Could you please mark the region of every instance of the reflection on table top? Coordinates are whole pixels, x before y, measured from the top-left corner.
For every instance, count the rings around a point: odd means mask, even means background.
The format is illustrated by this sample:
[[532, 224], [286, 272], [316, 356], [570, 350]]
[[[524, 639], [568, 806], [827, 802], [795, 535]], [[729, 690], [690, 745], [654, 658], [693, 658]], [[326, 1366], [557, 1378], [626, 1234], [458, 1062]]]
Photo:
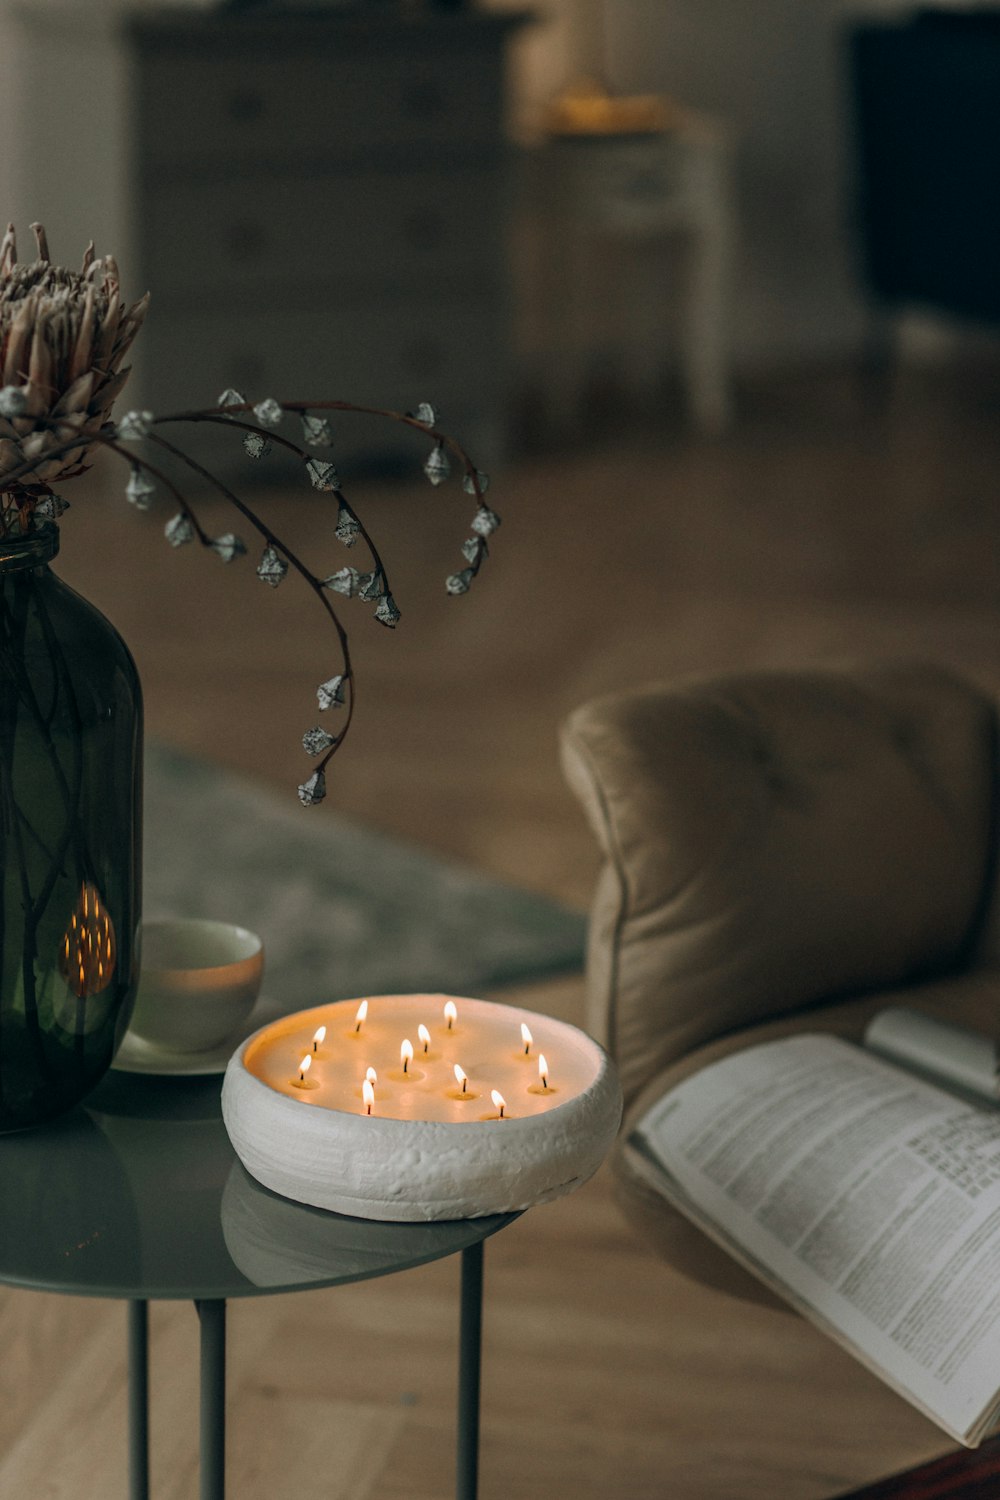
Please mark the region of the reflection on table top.
[[425, 1224], [383, 1223], [345, 1217], [282, 1199], [255, 1183], [236, 1158], [220, 1115], [220, 1079], [163, 1079], [112, 1073], [82, 1107], [46, 1127], [0, 1137], [0, 1282], [63, 1293], [129, 1298], [227, 1298], [325, 1286], [388, 1274], [453, 1254], [492, 1235], [517, 1215]]

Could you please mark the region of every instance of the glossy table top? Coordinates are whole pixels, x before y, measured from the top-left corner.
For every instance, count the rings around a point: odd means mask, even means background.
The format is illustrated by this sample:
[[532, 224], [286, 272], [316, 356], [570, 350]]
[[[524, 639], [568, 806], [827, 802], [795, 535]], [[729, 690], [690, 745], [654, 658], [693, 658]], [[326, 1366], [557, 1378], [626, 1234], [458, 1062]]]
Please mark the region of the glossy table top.
[[0, 1137], [0, 1282], [62, 1293], [137, 1299], [251, 1296], [338, 1284], [389, 1274], [455, 1253], [492, 1235], [517, 1215], [424, 1224], [376, 1222], [345, 1217], [283, 1199], [254, 1182], [235, 1156], [219, 1112], [221, 1078], [175, 1079], [112, 1072], [83, 1106], [48, 1126]]

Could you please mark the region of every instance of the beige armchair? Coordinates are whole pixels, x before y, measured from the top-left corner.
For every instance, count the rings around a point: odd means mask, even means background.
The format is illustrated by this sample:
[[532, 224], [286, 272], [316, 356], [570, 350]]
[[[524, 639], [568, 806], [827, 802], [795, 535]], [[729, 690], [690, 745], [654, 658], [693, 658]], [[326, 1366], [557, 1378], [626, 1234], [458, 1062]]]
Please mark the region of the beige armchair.
[[[830, 1031], [858, 1041], [871, 1014], [887, 1004], [905, 1004], [991, 1032], [1000, 1029], [1000, 903], [997, 890], [998, 705], [975, 685], [935, 665], [908, 663], [840, 670], [771, 671], [698, 679], [603, 698], [578, 708], [563, 727], [564, 773], [583, 805], [604, 856], [591, 917], [588, 959], [588, 1026], [618, 1061], [626, 1098], [626, 1125], [676, 1081], [725, 1053], [767, 1038], [808, 1030]], [[754, 1280], [634, 1176], [620, 1151], [613, 1161], [626, 1208], [682, 1271], [732, 1292], [771, 1301]]]

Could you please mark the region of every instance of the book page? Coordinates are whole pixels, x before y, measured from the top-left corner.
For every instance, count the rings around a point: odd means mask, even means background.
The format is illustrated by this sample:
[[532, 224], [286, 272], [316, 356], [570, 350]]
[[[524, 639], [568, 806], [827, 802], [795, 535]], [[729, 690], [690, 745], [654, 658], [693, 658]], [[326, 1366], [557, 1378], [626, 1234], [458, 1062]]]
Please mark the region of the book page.
[[906, 1007], [890, 1007], [876, 1013], [865, 1031], [864, 1042], [866, 1047], [907, 1068], [914, 1068], [935, 1078], [949, 1088], [953, 1087], [990, 1103], [1000, 1102], [1000, 1082], [996, 1039]]
[[1000, 1391], [1000, 1112], [975, 1108], [838, 1038], [810, 1034], [762, 1045], [724, 1059], [678, 1085], [651, 1109], [632, 1138], [632, 1159], [672, 1198], [728, 1248], [960, 1441], [974, 1443], [988, 1426]]

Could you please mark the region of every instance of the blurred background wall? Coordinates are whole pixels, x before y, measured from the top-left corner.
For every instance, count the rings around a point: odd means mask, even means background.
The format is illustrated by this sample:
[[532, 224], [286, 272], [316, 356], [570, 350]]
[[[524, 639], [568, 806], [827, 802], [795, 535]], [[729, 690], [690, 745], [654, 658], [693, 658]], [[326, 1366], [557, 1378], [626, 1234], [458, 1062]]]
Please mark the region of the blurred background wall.
[[[868, 330], [854, 227], [856, 204], [854, 135], [845, 41], [847, 28], [857, 19], [912, 13], [904, 0], [569, 0], [481, 0], [471, 9], [524, 15], [528, 23], [510, 33], [505, 117], [515, 182], [540, 135], [546, 107], [558, 92], [582, 77], [597, 77], [615, 94], [655, 93], [717, 118], [732, 132], [737, 236], [728, 333], [735, 369], [747, 373], [812, 362], [845, 362], [862, 352]], [[25, 160], [60, 162], [63, 178], [75, 174], [74, 160], [92, 174], [112, 222], [120, 216], [121, 156], [127, 145], [108, 123], [120, 77], [91, 72], [92, 60], [82, 53], [72, 63], [86, 81], [71, 109], [57, 73], [46, 89], [23, 63], [22, 34], [10, 21], [11, 12], [33, 13], [35, 33], [47, 23], [36, 18], [70, 11], [100, 21], [123, 12], [224, 10], [203, 0], [85, 0], [3, 0], [0, 4], [0, 123], [6, 148], [0, 154], [0, 201], [21, 227], [45, 209], [47, 192]], [[944, 337], [924, 319], [908, 318], [902, 323], [904, 348], [917, 350], [955, 340], [953, 328]], [[525, 200], [513, 192], [508, 226], [515, 239], [524, 232]], [[673, 270], [669, 263], [644, 271], [652, 291], [669, 289]], [[538, 287], [514, 284], [515, 307], [530, 308]], [[421, 0], [400, 0], [398, 12], [411, 16], [436, 10]], [[371, 0], [356, 9], [391, 16], [392, 0]], [[514, 359], [507, 376], [515, 387], [525, 374]], [[280, 6], [253, 5], [254, 15], [275, 14]], [[513, 254], [514, 276], [532, 276], [519, 261]], [[528, 198], [528, 219], [546, 210]], [[76, 247], [59, 245], [58, 252], [72, 259]], [[350, 9], [332, 2], [312, 9]], [[409, 269], [401, 249], [399, 275]], [[116, 238], [124, 262], [129, 247]]]

